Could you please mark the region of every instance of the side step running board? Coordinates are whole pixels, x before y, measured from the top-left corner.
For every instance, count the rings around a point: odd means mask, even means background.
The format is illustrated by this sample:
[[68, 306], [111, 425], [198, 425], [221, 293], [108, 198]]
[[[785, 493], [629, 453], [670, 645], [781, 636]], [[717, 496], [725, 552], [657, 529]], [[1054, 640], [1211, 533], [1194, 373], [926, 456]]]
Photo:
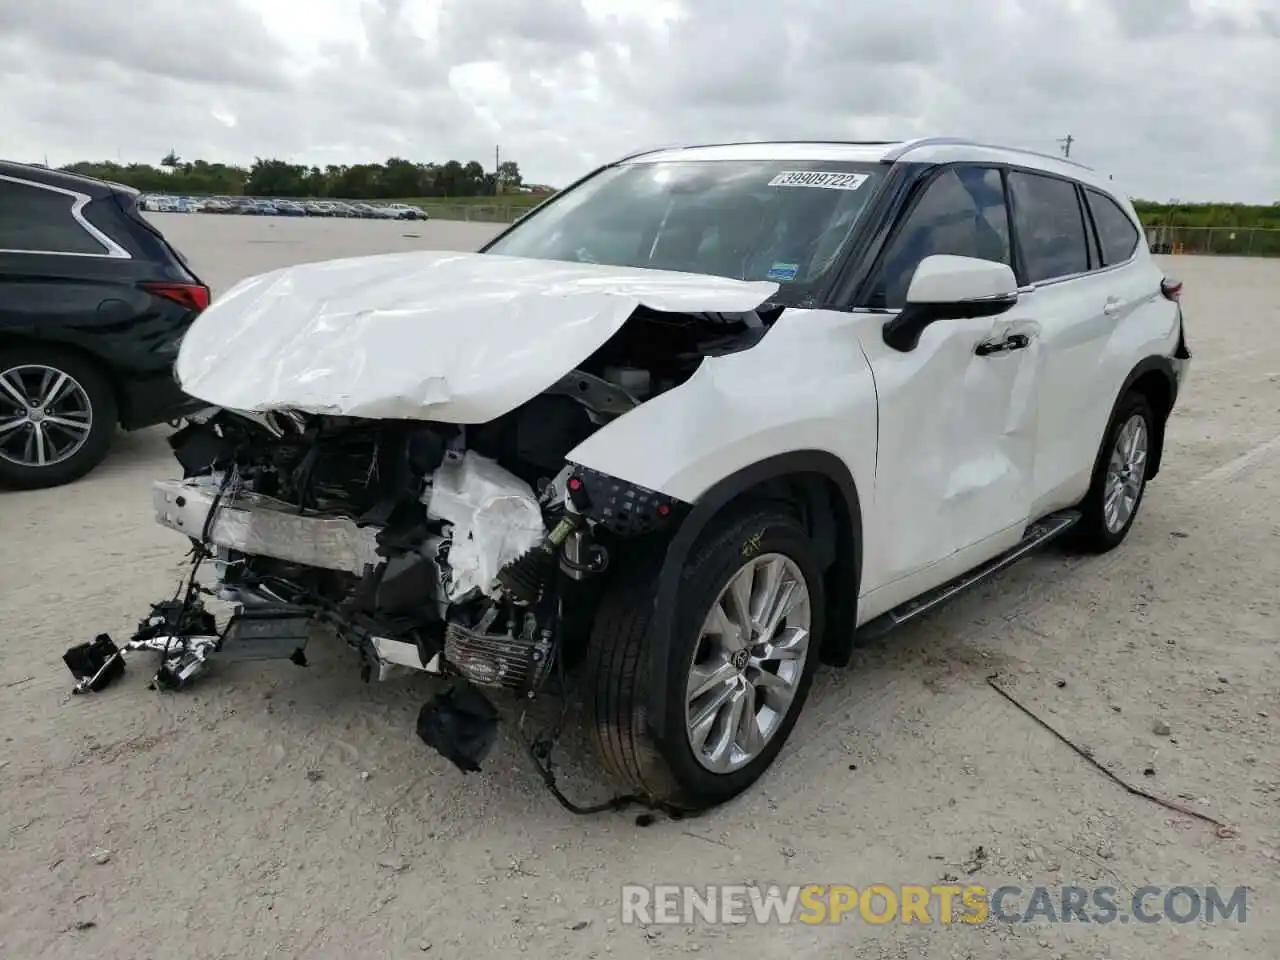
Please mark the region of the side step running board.
[[907, 602], [860, 627], [855, 634], [855, 644], [859, 646], [876, 639], [907, 622], [924, 614], [972, 586], [1005, 568], [1064, 533], [1080, 519], [1081, 514], [1073, 509], [1049, 515], [1028, 527], [1021, 541], [1011, 549], [954, 579]]

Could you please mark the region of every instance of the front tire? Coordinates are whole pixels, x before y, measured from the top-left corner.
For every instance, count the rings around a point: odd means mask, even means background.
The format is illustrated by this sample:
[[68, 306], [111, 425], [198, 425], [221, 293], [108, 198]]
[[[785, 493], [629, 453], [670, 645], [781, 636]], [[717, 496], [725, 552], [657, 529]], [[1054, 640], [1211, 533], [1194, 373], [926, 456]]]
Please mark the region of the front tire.
[[[648, 625], [653, 595], [653, 571], [618, 580], [602, 600], [589, 643], [587, 712], [605, 768], [648, 799], [691, 811], [725, 802], [745, 790], [766, 771], [784, 745], [807, 698], [819, 660], [824, 624], [825, 599], [820, 561], [812, 541], [797, 520], [776, 505], [760, 505], [735, 514], [706, 535], [686, 564], [676, 605], [669, 676], [649, 677]], [[651, 683], [661, 686], [665, 735], [659, 741], [646, 723]]]
[[0, 486], [21, 489], [51, 488], [78, 480], [102, 462], [110, 448], [117, 421], [117, 406], [111, 384], [95, 365], [76, 355], [38, 345], [27, 345], [0, 350]]
[[1090, 553], [1104, 553], [1117, 547], [1127, 536], [1137, 516], [1145, 492], [1148, 467], [1156, 434], [1154, 413], [1145, 395], [1131, 390], [1118, 403], [1110, 421], [1089, 491], [1080, 506], [1082, 516], [1070, 540], [1077, 548]]

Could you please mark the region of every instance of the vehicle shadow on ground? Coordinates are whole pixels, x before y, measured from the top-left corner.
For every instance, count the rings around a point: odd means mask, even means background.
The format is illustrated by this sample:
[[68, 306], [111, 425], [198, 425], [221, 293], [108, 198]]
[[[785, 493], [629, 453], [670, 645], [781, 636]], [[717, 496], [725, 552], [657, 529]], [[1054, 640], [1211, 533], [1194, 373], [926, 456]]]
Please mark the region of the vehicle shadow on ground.
[[[399, 789], [385, 795], [385, 815], [398, 823], [397, 832], [407, 841], [433, 819], [428, 815], [456, 797], [500, 820], [509, 816], [562, 824], [569, 815], [548, 793], [517, 732], [516, 722], [527, 707], [526, 736], [551, 729], [564, 709], [563, 732], [555, 753], [558, 786], [578, 805], [596, 804], [620, 793], [596, 757], [579, 696], [545, 696], [524, 704], [499, 691], [492, 696], [502, 718], [496, 744], [478, 774], [466, 775], [419, 739], [416, 730], [417, 713], [445, 681], [419, 674], [370, 684], [360, 679], [358, 654], [335, 637], [320, 635], [308, 646], [309, 667], [301, 669], [290, 664], [226, 664], [201, 682], [222, 686], [262, 688], [262, 718], [283, 740], [305, 745], [316, 764], [335, 763], [353, 776], [360, 770], [384, 771]], [[958, 684], [977, 686], [1005, 664], [995, 645], [1000, 639], [1000, 625], [1021, 600], [1015, 581], [1043, 582], [1062, 567], [1063, 557], [1048, 550], [993, 579], [990, 586], [954, 599], [923, 618], [857, 650], [849, 669], [820, 668], [811, 696], [785, 748], [761, 780], [739, 798], [697, 818], [729, 821], [746, 814], [798, 775], [809, 776], [815, 766], [850, 765], [850, 733], [885, 730], [904, 707], [928, 710], [929, 699], [919, 697]], [[616, 822], [631, 826], [645, 808], [633, 805]]]
[[173, 429], [166, 424], [136, 431], [117, 430], [110, 450], [105, 460], [85, 478], [90, 480], [127, 473], [132, 475], [141, 471], [151, 478], [155, 474], [157, 465], [179, 469], [173, 460], [166, 442]]
[[109, 490], [112, 497], [116, 491], [127, 490], [129, 498], [136, 498], [140, 490], [144, 496], [149, 496], [150, 481], [156, 478], [158, 466], [162, 476], [174, 475], [179, 468], [168, 450], [165, 440], [171, 430], [166, 425], [133, 432], [117, 431], [105, 460], [84, 477], [70, 483], [55, 487], [30, 490], [19, 490], [0, 487], [0, 498], [10, 497], [17, 506], [23, 502], [42, 503], [71, 495], [82, 496], [88, 491], [97, 498]]

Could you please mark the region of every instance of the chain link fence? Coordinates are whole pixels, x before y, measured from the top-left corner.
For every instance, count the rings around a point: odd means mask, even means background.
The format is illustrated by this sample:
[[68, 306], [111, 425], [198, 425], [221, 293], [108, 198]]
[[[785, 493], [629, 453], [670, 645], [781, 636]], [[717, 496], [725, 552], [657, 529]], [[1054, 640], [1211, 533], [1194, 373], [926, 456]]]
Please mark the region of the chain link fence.
[[530, 209], [529, 205], [519, 206], [503, 204], [488, 205], [433, 203], [422, 203], [422, 207], [433, 219], [470, 221], [488, 223], [512, 223]]
[[1146, 232], [1152, 253], [1165, 254], [1280, 257], [1280, 228], [1193, 227], [1183, 226], [1150, 227]]

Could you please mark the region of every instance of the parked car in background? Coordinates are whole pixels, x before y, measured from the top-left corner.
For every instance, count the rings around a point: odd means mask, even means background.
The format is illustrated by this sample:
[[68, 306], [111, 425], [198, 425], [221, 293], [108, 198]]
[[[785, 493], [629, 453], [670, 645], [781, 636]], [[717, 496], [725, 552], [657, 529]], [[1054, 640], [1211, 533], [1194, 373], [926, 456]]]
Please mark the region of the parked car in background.
[[308, 201], [303, 204], [306, 213], [310, 216], [328, 216], [328, 211], [326, 205], [322, 202], [316, 201]]
[[378, 216], [377, 208], [368, 203], [362, 202], [355, 202], [348, 205], [357, 217], [372, 218]]
[[206, 201], [203, 206], [203, 212], [223, 214], [233, 212], [233, 204], [226, 198], [215, 197]]
[[288, 200], [276, 200], [272, 202], [278, 214], [284, 216], [305, 216], [305, 211], [302, 205], [296, 201]]
[[348, 203], [340, 201], [331, 201], [330, 206], [335, 216], [349, 217], [358, 216], [352, 205]]
[[0, 485], [24, 488], [50, 487], [76, 480], [94, 468], [107, 454], [117, 427], [132, 430], [176, 419], [202, 405], [181, 393], [172, 371], [181, 338], [194, 318], [209, 304], [210, 291], [156, 226], [140, 214], [137, 191], [127, 187], [28, 165], [0, 161]]
[[393, 212], [396, 219], [421, 220], [425, 220], [429, 219], [429, 215], [419, 206], [401, 203], [392, 203], [386, 205], [386, 209]]

